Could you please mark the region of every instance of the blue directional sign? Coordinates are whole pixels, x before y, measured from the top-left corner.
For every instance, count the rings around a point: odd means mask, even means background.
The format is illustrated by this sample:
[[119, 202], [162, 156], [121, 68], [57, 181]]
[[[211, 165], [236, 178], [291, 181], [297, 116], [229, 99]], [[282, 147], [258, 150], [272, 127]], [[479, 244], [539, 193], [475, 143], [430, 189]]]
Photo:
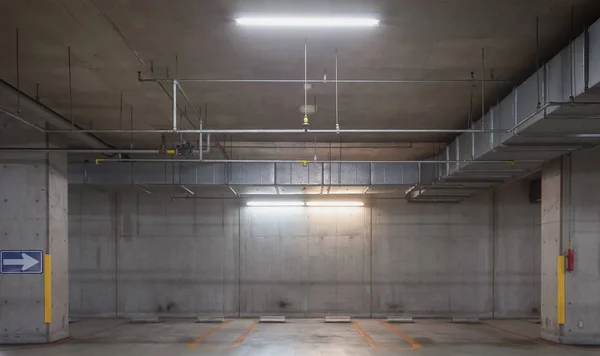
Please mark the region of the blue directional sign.
[[41, 274], [43, 271], [43, 251], [29, 250], [4, 250], [0, 252], [0, 273], [5, 274]]

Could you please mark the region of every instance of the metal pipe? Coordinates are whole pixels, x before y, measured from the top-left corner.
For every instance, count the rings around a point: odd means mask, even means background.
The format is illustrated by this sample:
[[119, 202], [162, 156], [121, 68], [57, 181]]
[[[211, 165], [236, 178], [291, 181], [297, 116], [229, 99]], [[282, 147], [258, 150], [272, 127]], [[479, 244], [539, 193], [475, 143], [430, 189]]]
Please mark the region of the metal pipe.
[[[485, 116], [485, 83], [484, 79], [485, 75], [485, 48], [481, 48], [481, 64], [482, 68], [481, 93], [481, 101], [482, 109], [481, 107], [482, 115], [481, 119], [483, 120]], [[483, 126], [483, 122], [482, 120], [482, 124]]]
[[529, 163], [543, 163], [543, 160], [483, 160], [479, 161], [467, 160], [394, 160], [380, 161], [354, 160], [324, 160], [320, 161], [302, 160], [254, 160], [238, 159], [226, 160], [218, 159], [198, 161], [191, 159], [122, 159], [98, 158], [95, 163], [114, 162], [149, 162], [172, 163], [298, 163], [307, 164], [312, 163], [323, 164], [321, 163], [330, 164], [338, 163], [357, 164], [371, 164], [375, 163], [386, 164], [396, 164], [400, 163], [409, 164], [429, 164], [452, 163], [501, 163], [511, 165]]
[[339, 134], [340, 127], [339, 122], [339, 102], [338, 85], [339, 81], [338, 76], [338, 55], [337, 50], [336, 48], [335, 65], [335, 111], [336, 123], [335, 127], [338, 134]]
[[[271, 149], [275, 150], [282, 149], [298, 149], [307, 150], [312, 147], [306, 147], [305, 143], [301, 142], [284, 142], [282, 145], [277, 142], [239, 142], [241, 143], [230, 146], [235, 149]], [[411, 142], [406, 142], [406, 145], [402, 145], [396, 142], [390, 143], [376, 143], [368, 142], [362, 143], [358, 142], [353, 144], [349, 143], [343, 144], [343, 149], [402, 149], [425, 148], [425, 145], [420, 146], [416, 146]], [[313, 148], [322, 149], [331, 149], [331, 143], [327, 142], [318, 143], [318, 141]], [[425, 143], [429, 146], [436, 143]], [[338, 145], [334, 143], [337, 149]]]
[[537, 107], [539, 108], [541, 105], [541, 101], [540, 74], [539, 53], [539, 17], [540, 16], [536, 17], [536, 68], [537, 100]]
[[72, 127], [74, 127], [73, 109], [72, 92], [72, 83], [71, 62], [71, 48], [69, 45], [68, 50], [68, 75], [69, 95], [69, 112], [71, 124]]
[[20, 70], [19, 49], [19, 29], [17, 26], [16, 31], [16, 44], [15, 42], [16, 48], [16, 74], [17, 96], [17, 113], [20, 113], [20, 92], [21, 94], [20, 85]]
[[185, 186], [183, 185], [181, 185], [179, 186], [189, 194], [193, 196], [195, 196], [195, 193]]
[[207, 147], [206, 148], [203, 152], [205, 154], [207, 154], [211, 152], [211, 136], [213, 135], [207, 135], [206, 144]]
[[308, 91], [307, 84], [307, 43], [305, 39], [304, 54], [304, 120], [305, 120], [304, 124], [308, 124], [307, 119], [308, 114], [307, 99], [307, 89]]
[[[318, 134], [333, 133], [360, 134], [365, 133], [380, 133], [384, 134], [388, 133], [508, 133], [508, 130], [491, 130], [469, 129], [343, 129], [339, 130], [323, 129], [310, 129], [306, 130], [302, 129], [230, 129], [176, 130], [153, 129], [147, 130], [138, 129], [134, 130], [117, 130], [111, 129], [107, 130], [97, 129], [91, 129], [87, 130], [76, 130], [76, 132], [95, 133], [120, 133], [124, 132], [131, 133], [169, 133], [196, 134], [200, 133], [209, 134], [245, 134], [252, 133], [275, 134], [320, 133]], [[74, 132], [73, 130], [46, 130], [50, 133], [67, 133]]]
[[91, 149], [75, 148], [71, 149], [55, 148], [24, 148], [14, 147], [6, 148], [0, 147], [0, 152], [12, 152], [25, 153], [29, 152], [36, 153], [74, 153], [115, 154], [161, 154], [160, 150], [156, 149]]
[[[472, 83], [471, 79], [457, 79], [425, 80], [404, 80], [400, 79], [396, 80], [376, 79], [348, 79], [344, 80], [340, 80], [339, 83], [366, 84], [375, 84], [379, 83], [384, 84], [447, 84]], [[191, 78], [179, 78], [178, 82], [193, 82], [216, 83], [300, 83], [304, 83], [305, 79], [213, 79]], [[173, 79], [163, 78], [138, 78], [139, 81], [144, 82], [157, 82], [170, 81]], [[324, 82], [323, 79], [307, 79], [307, 83], [335, 84], [331, 82]], [[497, 80], [493, 80], [483, 79], [483, 82], [505, 82], [509, 83], [512, 81], [499, 79]]]
[[177, 131], [177, 80], [173, 80], [172, 87], [173, 85], [173, 103], [172, 108], [173, 114], [172, 112], [173, 131]]
[[[197, 134], [201, 133], [206, 134], [255, 134], [259, 133], [264, 134], [287, 134], [310, 133], [329, 134], [338, 133], [352, 134], [375, 133], [383, 134], [404, 133], [511, 133], [533, 117], [549, 107], [566, 105], [575, 106], [600, 105], [600, 102], [548, 102], [521, 121], [517, 123], [508, 130], [494, 129], [344, 129], [340, 130], [320, 129], [307, 130], [301, 129], [230, 129], [178, 130], [162, 130], [158, 129], [144, 130], [140, 129], [136, 130], [103, 130], [99, 129], [79, 130], [46, 130], [46, 132], [53, 133], [68, 133], [72, 132], [89, 133], [120, 133], [124, 132], [131, 133], [190, 133]], [[174, 111], [176, 110], [176, 106], [174, 106]], [[174, 115], [175, 120], [177, 115]]]
[[[201, 132], [199, 135], [199, 145], [198, 149], [199, 161], [202, 161], [203, 157], [203, 136]], [[203, 127], [203, 120], [199, 120], [199, 127], [202, 131]], [[208, 136], [210, 136], [209, 134]]]
[[46, 130], [34, 124], [15, 114], [1, 107], [0, 106], [0, 111], [13, 118], [41, 132], [46, 132]]

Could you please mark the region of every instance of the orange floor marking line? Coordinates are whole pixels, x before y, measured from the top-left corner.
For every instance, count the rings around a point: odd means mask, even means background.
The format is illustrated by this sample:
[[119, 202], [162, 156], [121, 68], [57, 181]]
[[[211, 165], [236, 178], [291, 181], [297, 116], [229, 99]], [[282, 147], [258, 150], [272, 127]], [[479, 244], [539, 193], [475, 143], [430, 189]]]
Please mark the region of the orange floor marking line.
[[210, 336], [219, 330], [223, 327], [230, 323], [230, 321], [224, 321], [224, 322], [220, 324], [216, 327], [208, 331], [201, 336], [193, 340], [193, 343], [189, 344], [188, 343], [188, 348], [196, 348], [199, 344], [203, 342]]
[[215, 328], [210, 330], [199, 338], [195, 340], [193, 344], [188, 345], [188, 348], [195, 348], [215, 350], [236, 348], [240, 346], [256, 327], [256, 322], [252, 322], [248, 328], [230, 345], [226, 346], [208, 345], [199, 345], [204, 341], [210, 336], [216, 332], [222, 327], [231, 322], [227, 321]]
[[402, 339], [411, 344], [412, 347], [408, 348], [394, 347], [385, 347], [380, 345], [361, 327], [357, 321], [352, 321], [355, 328], [372, 348], [375, 348], [390, 351], [415, 350], [421, 348], [422, 346], [402, 332], [391, 325], [384, 323], [384, 325], [392, 330], [396, 334], [402, 338]]
[[246, 330], [233, 344], [226, 347], [227, 349], [239, 347], [245, 340], [250, 334], [254, 329], [256, 327], [256, 323], [254, 321]]
[[384, 323], [384, 325], [390, 329], [396, 334], [412, 345], [412, 349], [418, 349], [422, 347], [422, 346], [415, 341], [402, 331], [396, 328], [392, 325], [388, 323]]
[[353, 321], [353, 325], [365, 340], [372, 348], [381, 348], [381, 346], [376, 343], [368, 333], [362, 329], [358, 323], [359, 322]]

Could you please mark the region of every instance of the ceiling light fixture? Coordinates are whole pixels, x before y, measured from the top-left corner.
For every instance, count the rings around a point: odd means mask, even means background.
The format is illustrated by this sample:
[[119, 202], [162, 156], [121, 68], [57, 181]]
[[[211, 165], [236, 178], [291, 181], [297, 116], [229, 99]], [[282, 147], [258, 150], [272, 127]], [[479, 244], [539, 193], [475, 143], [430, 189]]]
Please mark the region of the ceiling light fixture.
[[303, 206], [314, 207], [360, 207], [364, 206], [364, 203], [359, 201], [307, 201], [307, 202], [295, 200], [274, 200], [270, 201], [264, 200], [251, 200], [246, 202], [246, 206], [265, 207], [299, 207]]
[[360, 207], [364, 206], [364, 202], [354, 201], [308, 201], [307, 203], [306, 201], [306, 206], [315, 207]]
[[305, 203], [302, 201], [292, 201], [280, 200], [277, 200], [273, 201], [249, 201], [245, 204], [248, 206], [267, 207], [272, 207], [293, 206], [304, 206]]
[[242, 26], [273, 27], [375, 27], [379, 25], [380, 20], [375, 18], [361, 17], [311, 17], [280, 16], [276, 17], [239, 17], [235, 19], [236, 24]]

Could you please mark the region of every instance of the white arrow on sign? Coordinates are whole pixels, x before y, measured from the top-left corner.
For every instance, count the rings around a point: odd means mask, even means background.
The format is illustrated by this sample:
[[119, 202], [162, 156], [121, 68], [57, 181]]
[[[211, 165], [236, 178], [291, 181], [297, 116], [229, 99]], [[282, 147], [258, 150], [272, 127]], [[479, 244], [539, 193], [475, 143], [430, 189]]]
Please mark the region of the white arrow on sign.
[[3, 265], [12, 266], [22, 266], [21, 271], [25, 271], [41, 262], [24, 253], [21, 254], [21, 259], [4, 259], [3, 261]]

